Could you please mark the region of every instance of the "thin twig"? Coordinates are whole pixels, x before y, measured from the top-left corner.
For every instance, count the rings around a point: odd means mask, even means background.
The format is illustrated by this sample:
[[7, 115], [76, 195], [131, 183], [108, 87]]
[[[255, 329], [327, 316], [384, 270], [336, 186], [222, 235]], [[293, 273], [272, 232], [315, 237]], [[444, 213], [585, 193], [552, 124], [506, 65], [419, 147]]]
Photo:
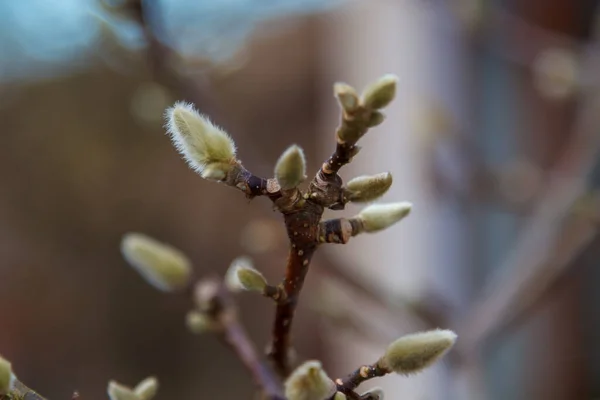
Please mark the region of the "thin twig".
[[220, 328], [220, 337], [235, 353], [252, 376], [257, 385], [261, 388], [268, 399], [273, 400], [285, 400], [279, 380], [270, 368], [262, 360], [244, 328], [238, 318], [237, 308], [231, 294], [219, 278], [209, 278], [201, 281], [197, 284], [195, 292], [196, 302], [202, 311], [211, 316], [218, 324]]

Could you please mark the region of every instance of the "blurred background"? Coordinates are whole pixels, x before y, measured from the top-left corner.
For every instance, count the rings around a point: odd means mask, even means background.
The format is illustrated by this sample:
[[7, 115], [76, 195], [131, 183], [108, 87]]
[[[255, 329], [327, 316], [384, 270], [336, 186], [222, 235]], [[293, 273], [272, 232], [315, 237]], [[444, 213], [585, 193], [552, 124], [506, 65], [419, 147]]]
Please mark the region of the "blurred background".
[[[238, 191], [200, 179], [177, 155], [164, 133], [162, 114], [176, 99], [190, 101], [233, 135], [246, 168], [268, 178], [280, 153], [293, 142], [306, 151], [310, 171], [316, 171], [332, 150], [339, 112], [330, 87], [339, 80], [360, 88], [387, 72], [400, 76], [397, 99], [386, 111], [387, 120], [361, 140], [362, 152], [342, 174], [344, 179], [391, 170], [395, 184], [381, 201], [413, 201], [411, 217], [381, 234], [356, 237], [344, 246], [328, 245], [316, 254], [293, 331], [300, 359], [318, 358], [336, 378], [376, 359], [388, 342], [402, 334], [435, 327], [455, 329], [459, 336], [456, 348], [443, 362], [414, 377], [390, 376], [372, 383], [385, 388], [388, 399], [560, 400], [600, 398], [600, 295], [597, 289], [600, 279], [600, 10], [596, 0], [269, 0], [110, 0], [0, 1], [0, 350], [26, 384], [52, 399], [67, 399], [77, 389], [84, 399], [102, 399], [109, 378], [133, 385], [147, 375], [158, 375], [162, 385], [158, 399], [253, 399], [253, 384], [236, 358], [213, 336], [193, 336], [184, 327], [184, 316], [192, 304], [186, 296], [161, 294], [144, 282], [121, 258], [118, 245], [125, 231], [142, 231], [183, 250], [194, 260], [197, 275], [223, 274], [235, 256], [248, 255], [272, 282], [281, 278], [288, 248], [281, 219], [265, 199], [246, 200]], [[274, 306], [258, 296], [240, 294], [242, 317], [260, 349], [268, 342]], [[352, 205], [342, 212], [325, 214], [351, 216], [361, 208]]]

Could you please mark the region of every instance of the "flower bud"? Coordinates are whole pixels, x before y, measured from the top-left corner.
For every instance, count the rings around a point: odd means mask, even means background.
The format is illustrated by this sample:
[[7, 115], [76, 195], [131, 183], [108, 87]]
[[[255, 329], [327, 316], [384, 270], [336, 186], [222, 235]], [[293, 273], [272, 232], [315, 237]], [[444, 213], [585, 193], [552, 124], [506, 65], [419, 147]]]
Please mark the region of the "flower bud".
[[373, 232], [385, 229], [399, 221], [410, 213], [412, 205], [407, 202], [398, 202], [400, 203], [380, 204], [375, 204], [367, 207], [360, 212], [356, 217], [361, 220], [365, 232]]
[[240, 266], [237, 270], [237, 276], [239, 281], [242, 288], [249, 291], [255, 291], [261, 293], [263, 292], [267, 284], [265, 277], [257, 270], [251, 267], [246, 267]]
[[150, 400], [155, 397], [158, 390], [159, 383], [156, 377], [148, 377], [136, 385], [133, 391], [140, 400]]
[[172, 291], [184, 287], [189, 281], [191, 274], [191, 263], [187, 257], [180, 251], [171, 246], [139, 233], [128, 233], [123, 238], [121, 244], [121, 250], [124, 257], [150, 284], [163, 291]]
[[392, 177], [391, 173], [387, 172], [369, 176], [360, 176], [349, 181], [346, 186], [346, 197], [353, 202], [366, 202], [374, 200], [385, 194], [392, 184]]
[[378, 111], [373, 111], [369, 117], [367, 124], [368, 127], [374, 127], [380, 125], [385, 119], [385, 115], [382, 113]]
[[[214, 163], [219, 163], [222, 173], [226, 174], [235, 160], [236, 151], [235, 144], [228, 134], [211, 123], [208, 119], [197, 112], [193, 105], [183, 102], [179, 102], [166, 111], [166, 124], [168, 132], [175, 147], [184, 158], [192, 169], [201, 174], [207, 166]], [[208, 173], [210, 178], [216, 174], [214, 167], [212, 172]]]
[[132, 389], [115, 381], [110, 381], [108, 387], [107, 392], [110, 400], [140, 400], [136, 394], [134, 393]]
[[306, 167], [304, 154], [301, 148], [296, 145], [293, 145], [288, 148], [280, 157], [275, 167], [275, 177], [282, 190], [288, 190], [297, 187], [305, 178], [305, 171]]
[[386, 74], [378, 80], [367, 87], [362, 95], [362, 104], [365, 108], [369, 108], [375, 110], [380, 109], [388, 105], [393, 100], [395, 96], [398, 77], [392, 74]]
[[207, 315], [203, 313], [196, 311], [191, 311], [186, 314], [186, 325], [189, 330], [194, 334], [201, 334], [215, 330], [217, 325], [215, 321]]
[[237, 274], [239, 268], [243, 267], [248, 268], [252, 268], [253, 266], [251, 259], [248, 257], [243, 256], [235, 259], [232, 262], [224, 277], [224, 283], [227, 288], [232, 292], [238, 292], [244, 289], [241, 284]]
[[347, 398], [347, 397], [344, 393], [340, 392], [336, 392], [333, 398], [333, 400], [346, 400]]
[[457, 336], [455, 333], [449, 330], [432, 330], [403, 336], [398, 339], [389, 345], [384, 355], [379, 361], [379, 366], [388, 370], [401, 374], [408, 374], [418, 372], [429, 366], [443, 356], [455, 343]]
[[353, 87], [349, 85], [344, 83], [339, 82], [334, 84], [334, 95], [338, 100], [341, 106], [346, 112], [350, 113], [356, 110], [359, 106], [359, 99], [358, 95]]
[[335, 382], [329, 378], [323, 369], [319, 361], [308, 361], [298, 367], [288, 378], [285, 383], [285, 395], [288, 400], [324, 400], [328, 399], [334, 395], [337, 389]]
[[0, 356], [0, 395], [5, 395], [13, 389], [15, 379], [16, 379], [12, 371], [12, 366], [10, 362]]

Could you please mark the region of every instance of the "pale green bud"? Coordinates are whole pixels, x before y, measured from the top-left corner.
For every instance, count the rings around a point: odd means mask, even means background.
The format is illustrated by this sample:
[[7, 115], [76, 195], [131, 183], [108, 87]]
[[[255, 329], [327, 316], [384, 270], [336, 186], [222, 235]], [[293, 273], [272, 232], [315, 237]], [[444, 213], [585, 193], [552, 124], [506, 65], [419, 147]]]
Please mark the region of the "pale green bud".
[[373, 111], [369, 117], [367, 124], [368, 127], [374, 127], [380, 125], [385, 119], [385, 115], [382, 113], [378, 111]]
[[231, 168], [231, 164], [221, 163], [210, 163], [202, 170], [201, 175], [204, 179], [211, 180], [220, 181], [226, 178], [227, 174]]
[[282, 190], [287, 190], [295, 188], [306, 178], [305, 175], [306, 166], [304, 154], [301, 148], [296, 145], [292, 145], [281, 155], [275, 167], [275, 177]]
[[345, 83], [338, 82], [334, 84], [334, 95], [338, 100], [341, 106], [346, 112], [350, 113], [358, 109], [360, 101], [357, 93], [355, 89], [351, 86]]
[[390, 172], [386, 172], [370, 176], [359, 176], [349, 181], [346, 186], [346, 197], [353, 202], [367, 202], [375, 200], [385, 194], [392, 184], [392, 176]]
[[12, 366], [10, 362], [0, 356], [0, 395], [5, 395], [13, 389], [14, 382], [16, 378], [12, 371]]
[[408, 335], [401, 337], [389, 345], [384, 355], [379, 361], [379, 365], [388, 370], [401, 374], [408, 374], [418, 372], [431, 365], [445, 354], [455, 343], [457, 336], [455, 333], [449, 330], [432, 330]]
[[398, 76], [391, 74], [386, 74], [375, 82], [369, 85], [362, 94], [362, 106], [375, 110], [380, 109], [386, 106], [394, 99], [396, 91], [396, 87], [398, 80]]
[[285, 395], [288, 400], [324, 400], [328, 399], [334, 395], [337, 388], [335, 382], [329, 378], [319, 361], [307, 361], [296, 369], [288, 378], [285, 382]]
[[156, 377], [151, 376], [143, 380], [134, 387], [134, 392], [140, 400], [150, 400], [155, 397], [158, 390], [159, 385], [158, 381]]
[[187, 257], [179, 250], [171, 246], [139, 233], [128, 233], [123, 238], [121, 244], [121, 250], [124, 257], [142, 276], [145, 280], [158, 289], [164, 291], [173, 291], [181, 288], [187, 285], [191, 276], [191, 263]]
[[140, 400], [138, 397], [130, 387], [121, 384], [115, 381], [109, 381], [107, 392], [110, 400]]
[[346, 400], [347, 398], [347, 397], [344, 393], [340, 392], [336, 392], [336, 393], [333, 398], [333, 400]]
[[376, 387], [369, 390], [361, 395], [361, 399], [378, 400], [384, 400], [384, 394], [383, 389], [379, 388], [380, 387]]
[[389, 227], [402, 219], [410, 213], [413, 204], [406, 202], [398, 202], [400, 203], [380, 204], [375, 204], [367, 207], [358, 214], [357, 218], [361, 220], [363, 227], [366, 232], [373, 232], [385, 229]]
[[225, 275], [224, 280], [225, 286], [232, 292], [238, 292], [244, 289], [241, 284], [238, 277], [237, 272], [240, 267], [253, 268], [252, 262], [250, 258], [245, 256], [241, 256], [233, 260], [230, 266]]
[[[220, 163], [222, 167], [235, 163], [236, 148], [235, 144], [228, 134], [211, 123], [208, 119], [197, 112], [193, 105], [183, 102], [179, 102], [166, 111], [166, 124], [168, 132], [175, 147], [184, 158], [192, 169], [201, 174], [207, 166], [214, 163]], [[208, 175], [213, 179], [215, 172], [211, 171]], [[229, 169], [224, 171], [225, 175]]]
[[208, 332], [213, 331], [217, 328], [217, 324], [212, 318], [205, 314], [197, 311], [191, 311], [186, 314], [186, 325], [189, 330], [195, 334], [202, 334]]
[[237, 270], [237, 276], [239, 281], [242, 288], [249, 291], [263, 292], [267, 284], [265, 277], [258, 271], [252, 267], [248, 267], [240, 266]]

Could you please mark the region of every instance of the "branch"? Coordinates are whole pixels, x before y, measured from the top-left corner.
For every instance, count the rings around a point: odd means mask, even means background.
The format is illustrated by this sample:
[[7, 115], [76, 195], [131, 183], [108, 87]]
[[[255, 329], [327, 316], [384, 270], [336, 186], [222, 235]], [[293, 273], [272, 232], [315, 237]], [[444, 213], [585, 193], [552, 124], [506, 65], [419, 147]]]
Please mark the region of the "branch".
[[353, 391], [360, 385], [370, 379], [378, 377], [382, 377], [391, 372], [387, 369], [383, 368], [377, 362], [371, 365], [364, 365], [359, 367], [345, 378], [336, 380], [337, 390], [345, 394]]
[[14, 383], [14, 388], [8, 394], [4, 395], [0, 395], [0, 400], [15, 400], [19, 399], [28, 400], [46, 400], [46, 399], [17, 379]]
[[246, 331], [238, 319], [237, 309], [230, 293], [220, 280], [216, 278], [211, 278], [199, 282], [195, 289], [195, 299], [201, 311], [210, 316], [219, 326], [221, 339], [232, 349], [252, 376], [257, 385], [263, 390], [269, 400], [285, 400], [279, 381], [276, 376], [267, 365], [262, 362], [255, 348]]

